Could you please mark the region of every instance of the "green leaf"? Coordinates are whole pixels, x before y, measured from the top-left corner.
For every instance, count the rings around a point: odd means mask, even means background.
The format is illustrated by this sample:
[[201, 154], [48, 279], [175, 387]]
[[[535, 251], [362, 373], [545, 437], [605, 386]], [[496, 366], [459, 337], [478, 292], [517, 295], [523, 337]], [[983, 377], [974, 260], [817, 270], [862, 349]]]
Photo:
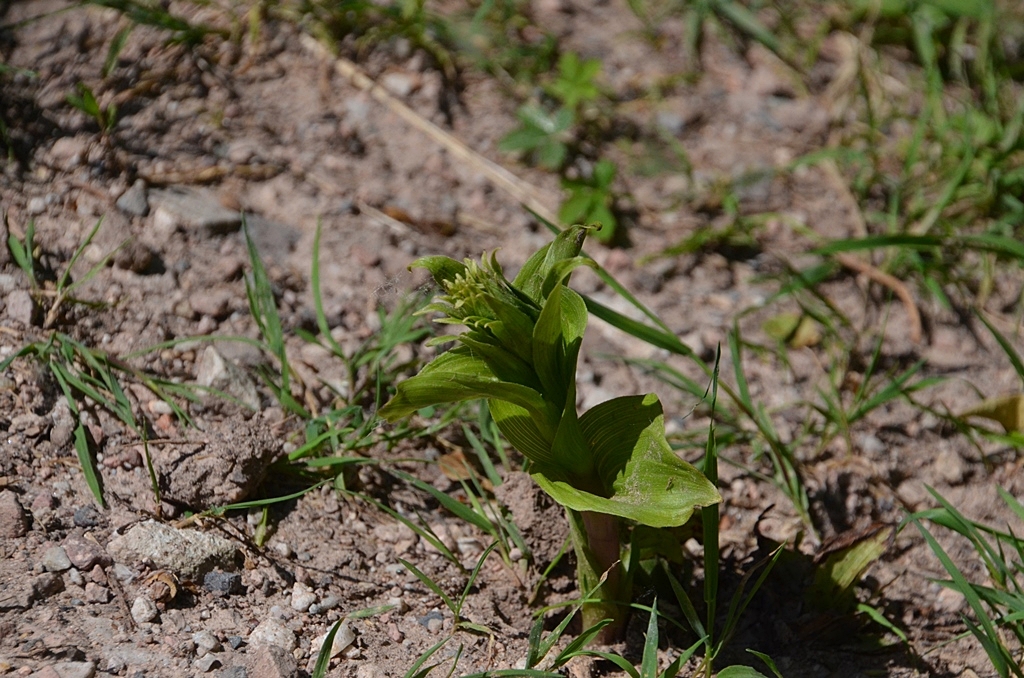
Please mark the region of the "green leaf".
[[549, 274], [558, 262], [576, 257], [580, 254], [586, 237], [589, 231], [595, 230], [592, 226], [574, 225], [560, 232], [553, 242], [546, 245], [532, 255], [523, 266], [511, 284], [539, 305], [544, 301], [542, 291]]
[[495, 376], [504, 381], [522, 384], [538, 391], [542, 390], [541, 382], [537, 378], [533, 366], [515, 354], [496, 344], [480, 340], [479, 333], [465, 333], [457, 338], [462, 344], [472, 350], [474, 354], [483, 360]]
[[614, 179], [617, 170], [616, 166], [613, 162], [606, 160], [600, 160], [595, 165], [593, 171], [594, 185], [598, 188], [603, 189], [607, 189], [611, 184]]
[[550, 294], [534, 328], [532, 340], [532, 363], [544, 388], [545, 399], [553, 403], [561, 410], [566, 405], [566, 395], [570, 386], [574, 384], [576, 361], [587, 318], [585, 306], [579, 296], [564, 286], [559, 285]]
[[537, 391], [526, 386], [503, 381], [494, 375], [483, 360], [472, 355], [470, 349], [459, 347], [444, 353], [429, 364], [417, 375], [399, 384], [396, 396], [379, 411], [380, 416], [391, 422], [407, 416], [424, 407], [444, 403], [449, 403], [481, 398], [496, 398], [509, 401], [525, 409], [539, 426], [550, 425], [552, 439], [558, 417]]
[[768, 678], [763, 674], [751, 667], [739, 665], [734, 665], [724, 669], [717, 674], [718, 678]]
[[559, 220], [565, 223], [579, 223], [585, 221], [588, 214], [592, 211], [592, 207], [594, 200], [594, 193], [593, 189], [586, 186], [570, 187], [570, 196], [561, 206], [559, 212]]
[[580, 418], [582, 433], [594, 456], [596, 471], [608, 494], [604, 497], [572, 487], [545, 468], [537, 468], [533, 476], [540, 486], [560, 503], [576, 511], [595, 511], [614, 515], [654, 527], [670, 527], [685, 524], [695, 508], [715, 504], [721, 499], [715, 487], [693, 466], [675, 456], [665, 438], [662, 408], [656, 394], [643, 396], [627, 396], [611, 400], [594, 407]]
[[553, 464], [553, 458], [551, 452], [552, 441], [542, 433], [526, 409], [503, 400], [491, 399], [488, 404], [491, 415], [502, 434], [516, 449], [528, 459], [536, 463], [545, 464]]
[[659, 638], [658, 623], [657, 600], [655, 599], [652, 605], [650, 613], [648, 627], [645, 635], [645, 639], [641, 663], [641, 678], [658, 678], [658, 659], [657, 654]]
[[439, 286], [445, 287], [446, 283], [452, 281], [458, 276], [466, 276], [466, 265], [448, 257], [442, 256], [428, 256], [416, 260], [409, 267], [410, 270], [414, 268], [424, 268], [428, 270]]

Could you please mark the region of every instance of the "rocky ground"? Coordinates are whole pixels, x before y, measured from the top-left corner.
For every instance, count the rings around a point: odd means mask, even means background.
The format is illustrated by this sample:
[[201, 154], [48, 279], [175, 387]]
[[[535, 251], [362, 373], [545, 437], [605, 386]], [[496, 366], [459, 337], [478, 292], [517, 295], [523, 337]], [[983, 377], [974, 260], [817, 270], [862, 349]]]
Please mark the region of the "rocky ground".
[[[260, 337], [246, 296], [245, 275], [252, 267], [241, 222], [258, 248], [280, 311], [297, 396], [309, 410], [325, 414], [354, 383], [342, 360], [297, 335], [319, 331], [311, 275], [317, 225], [323, 312], [334, 339], [351, 355], [382, 332], [382, 316], [426, 281], [405, 267], [418, 256], [439, 253], [461, 258], [495, 248], [510, 271], [551, 236], [480, 164], [427, 135], [287, 22], [267, 20], [255, 38], [174, 45], [160, 29], [136, 27], [106, 79], [101, 76], [110, 42], [126, 22], [119, 11], [43, 0], [4, 6], [0, 47], [8, 72], [0, 96], [9, 153], [0, 181], [5, 241], [35, 228], [38, 286], [0, 246], [0, 360], [35, 342], [42, 358], [18, 357], [0, 377], [0, 675], [289, 677], [311, 671], [326, 631], [344, 617], [330, 675], [401, 676], [437, 641], [455, 635], [429, 662], [458, 660], [456, 675], [523, 665], [534, 611], [575, 596], [572, 566], [561, 561], [533, 601], [532, 590], [566, 538], [560, 514], [524, 475], [510, 472], [494, 494], [523, 532], [533, 557], [510, 565], [489, 557], [461, 613], [493, 634], [457, 632], [451, 612], [398, 559], [405, 559], [457, 596], [467, 577], [418, 534], [372, 504], [326, 485], [270, 509], [199, 518], [195, 510], [302, 490], [301, 480], [281, 473], [280, 458], [301, 446], [303, 425], [257, 375], [281, 364], [255, 344], [209, 337]], [[672, 46], [683, 28], [667, 21], [662, 49], [636, 37], [642, 28], [625, 3], [537, 2], [534, 20], [559, 37], [561, 47], [598, 58], [625, 123], [644, 131], [608, 147], [631, 199], [623, 205], [630, 247], [587, 246], [590, 253], [708, 361], [736, 324], [747, 339], [769, 345], [761, 326], [788, 302], [765, 306], [778, 286], [770, 275], [807, 259], [806, 229], [823, 238], [850, 237], [863, 227], [840, 176], [815, 165], [777, 173], [797, 157], [827, 146], [850, 117], [842, 98], [843, 38], [828, 42], [808, 91], [764, 48], [705, 44], [701, 79], [660, 86], [686, 67]], [[723, 445], [722, 488], [723, 577], [732, 587], [770, 539], [795, 543], [809, 557], [826, 541], [936, 505], [925, 487], [934, 487], [968, 516], [999, 525], [1009, 517], [994, 488], [1024, 496], [1021, 456], [1011, 447], [975, 443], [936, 416], [898, 399], [883, 405], [826, 446], [799, 439], [812, 402], [843, 357], [820, 343], [776, 355], [750, 351], [744, 363], [752, 398], [773, 413], [780, 438], [799, 448], [817, 536], [808, 534], [788, 497], [747, 469], [771, 473], [750, 444]], [[978, 643], [962, 634], [963, 597], [932, 582], [944, 571], [913, 527], [899, 533], [861, 583], [860, 595], [908, 635], [904, 644], [877, 626], [803, 608], [800, 575], [783, 569], [748, 609], [726, 659], [753, 664], [744, 647], [769, 653], [785, 676], [994, 675]], [[937, 412], [960, 412], [980, 398], [1019, 388], [1013, 366], [981, 324], [923, 304], [924, 336], [916, 338], [908, 311], [864, 272], [846, 268], [820, 289], [851, 321], [851, 374], [861, 374], [879, 336], [886, 374], [923, 361], [921, 376], [947, 378], [914, 396]], [[393, 99], [524, 180], [536, 205], [556, 208], [559, 180], [497, 151], [496, 141], [516, 125], [514, 101], [491, 78], [466, 70], [456, 89], [424, 53], [394, 39], [359, 55], [358, 63]], [[457, 497], [461, 487], [433, 461], [469, 446], [459, 426], [389, 445], [382, 427], [359, 453], [387, 463], [346, 469], [345, 485], [407, 516], [419, 515], [470, 569], [490, 540], [391, 473], [402, 469]], [[625, 364], [620, 358], [665, 360], [698, 379], [694, 367], [594, 319], [579, 372], [584, 407], [624, 393], [659, 391], [677, 435], [707, 431], [708, 413], [692, 398]], [[708, 197], [719, 182], [732, 183], [741, 214], [769, 214], [749, 251], [721, 249], [652, 258], [692, 233], [725, 225], [728, 211]], [[60, 363], [98, 374], [75, 345], [94, 350], [123, 381], [123, 397], [139, 428], [79, 392], [72, 413], [52, 366]], [[101, 475], [107, 506], [97, 507], [75, 456], [76, 413]], [[90, 84], [101, 107], [118, 106], [109, 131], [65, 101], [80, 81]], [[989, 305], [1010, 337], [1016, 280], [998, 276]], [[149, 377], [225, 391], [233, 397], [161, 398]], [[659, 152], [667, 135], [684, 150], [693, 171], [664, 161], [652, 172], [636, 169]], [[594, 276], [580, 273], [574, 287], [626, 313], [626, 304]], [[190, 20], [228, 26], [228, 9], [170, 3]], [[970, 577], [985, 573], [962, 543], [936, 532]], [[618, 651], [638, 662], [645, 621], [638, 614]], [[665, 664], [695, 639], [666, 627], [661, 653]], [[60, 274], [99, 221], [100, 227], [71, 270], [76, 287], [61, 299]], [[700, 545], [687, 541], [689, 572], [700, 597]], [[574, 676], [611, 674], [611, 664], [574, 665]], [[399, 349], [398, 361], [422, 355], [419, 344]], [[658, 84], [663, 97], [638, 97]], [[721, 372], [733, 380], [728, 356]]]

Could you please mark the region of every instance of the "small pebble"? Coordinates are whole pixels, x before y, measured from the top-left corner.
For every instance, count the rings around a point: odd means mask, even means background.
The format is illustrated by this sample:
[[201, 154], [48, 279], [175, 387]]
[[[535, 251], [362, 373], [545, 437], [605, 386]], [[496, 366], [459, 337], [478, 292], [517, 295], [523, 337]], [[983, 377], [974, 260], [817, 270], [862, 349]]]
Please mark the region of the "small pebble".
[[290, 604], [293, 609], [301, 612], [305, 612], [309, 610], [312, 604], [316, 602], [317, 597], [310, 587], [300, 582], [295, 582], [293, 586]]
[[220, 642], [210, 631], [203, 630], [192, 634], [192, 641], [196, 647], [196, 653], [199, 658], [213, 652], [220, 652], [223, 648]]
[[203, 588], [212, 593], [219, 595], [230, 595], [244, 592], [240, 574], [236, 573], [227, 573], [219, 571], [213, 571], [206, 574], [203, 581]]
[[106, 603], [110, 601], [111, 597], [111, 591], [106, 587], [89, 581], [85, 586], [86, 600], [91, 603]]
[[150, 211], [145, 180], [139, 179], [115, 201], [117, 208], [128, 214], [136, 216], [147, 216]]
[[75, 509], [73, 516], [73, 521], [76, 526], [83, 527], [94, 527], [100, 524], [102, 520], [102, 515], [96, 507], [92, 505], [87, 505]]
[[418, 622], [432, 633], [438, 633], [441, 629], [443, 625], [443, 616], [438, 610], [432, 610], [425, 615], [417, 619]]
[[194, 665], [197, 670], [202, 673], [207, 673], [223, 665], [218, 657], [211, 655], [205, 655], [197, 659]]
[[45, 572], [61, 572], [66, 571], [72, 568], [72, 564], [65, 551], [61, 546], [53, 546], [45, 551], [40, 561]]
[[27, 211], [29, 215], [35, 216], [43, 213], [46, 209], [46, 203], [45, 198], [38, 196], [30, 198], [27, 205]]
[[29, 526], [28, 518], [16, 494], [9, 490], [5, 490], [0, 493], [0, 537], [15, 538], [24, 536], [28, 532]]
[[43, 573], [33, 578], [31, 582], [31, 589], [35, 598], [40, 600], [60, 592], [64, 589], [64, 583], [62, 578], [58, 575], [54, 573]]
[[249, 636], [248, 643], [255, 648], [271, 646], [280, 648], [289, 653], [297, 647], [297, 640], [295, 632], [276, 619], [271, 618], [265, 620], [255, 627]]
[[67, 574], [68, 581], [73, 585], [77, 586], [84, 587], [85, 583], [85, 580], [82, 574], [79, 570], [75, 568], [71, 568]]
[[132, 617], [135, 622], [141, 624], [154, 621], [157, 617], [159, 612], [155, 603], [147, 597], [143, 596], [138, 596], [133, 603], [131, 610]]

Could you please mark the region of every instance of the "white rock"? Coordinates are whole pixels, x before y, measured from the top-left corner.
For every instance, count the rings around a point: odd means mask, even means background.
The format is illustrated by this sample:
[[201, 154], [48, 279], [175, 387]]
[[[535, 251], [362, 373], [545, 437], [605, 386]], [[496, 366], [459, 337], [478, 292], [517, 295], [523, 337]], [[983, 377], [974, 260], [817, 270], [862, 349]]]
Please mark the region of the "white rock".
[[160, 568], [169, 570], [188, 579], [194, 579], [216, 567], [232, 568], [237, 550], [232, 542], [217, 535], [200, 532], [196, 530], [178, 529], [151, 520], [134, 526], [124, 535], [111, 540], [106, 550], [120, 562], [148, 562]]
[[214, 346], [208, 346], [200, 358], [197, 368], [196, 383], [202, 386], [210, 387], [227, 393], [237, 398], [244, 404], [255, 410], [260, 409], [260, 398], [254, 381], [244, 370], [225, 358]]
[[297, 647], [297, 641], [295, 633], [276, 619], [270, 618], [265, 620], [255, 627], [249, 636], [248, 641], [249, 645], [255, 648], [264, 647], [278, 647], [290, 653]]
[[158, 609], [155, 603], [146, 596], [138, 596], [133, 603], [131, 609], [131, 614], [134, 621], [139, 624], [151, 622], [157, 618], [158, 614]]
[[[350, 646], [355, 641], [355, 634], [344, 621], [338, 629], [333, 640], [330, 657], [333, 658], [338, 656]], [[325, 633], [317, 637], [311, 642], [310, 653], [314, 664], [329, 634]]]
[[293, 586], [290, 603], [292, 608], [298, 611], [303, 612], [308, 611], [312, 604], [316, 602], [317, 596], [308, 585], [296, 581]]

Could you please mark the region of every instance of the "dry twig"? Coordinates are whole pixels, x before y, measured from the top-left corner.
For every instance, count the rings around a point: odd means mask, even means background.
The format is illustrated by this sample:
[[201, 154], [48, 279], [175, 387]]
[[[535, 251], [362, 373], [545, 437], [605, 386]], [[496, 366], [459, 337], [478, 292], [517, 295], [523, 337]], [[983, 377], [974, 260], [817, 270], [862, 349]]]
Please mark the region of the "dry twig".
[[913, 297], [903, 282], [895, 277], [880, 270], [869, 263], [849, 254], [842, 253], [834, 255], [835, 260], [845, 267], [866, 276], [871, 280], [891, 290], [902, 302], [907, 312], [910, 326], [909, 331], [911, 341], [915, 344], [920, 343], [922, 335], [922, 324], [920, 315]]

